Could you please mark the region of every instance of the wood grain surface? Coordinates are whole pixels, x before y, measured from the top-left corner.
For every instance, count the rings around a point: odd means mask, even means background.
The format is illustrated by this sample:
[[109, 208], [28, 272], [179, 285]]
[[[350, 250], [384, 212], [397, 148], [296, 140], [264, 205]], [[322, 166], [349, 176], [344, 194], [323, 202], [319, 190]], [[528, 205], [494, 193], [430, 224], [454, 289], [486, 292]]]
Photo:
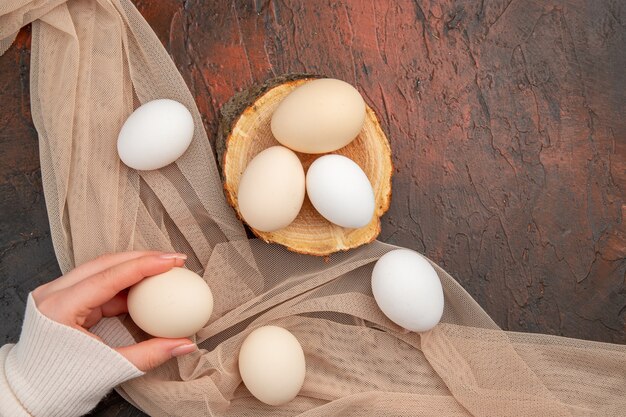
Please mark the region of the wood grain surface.
[[[433, 259], [454, 276], [504, 329], [552, 334], [626, 344], [626, 45], [626, 2], [617, 0], [395, 1], [209, 1], [137, 0], [136, 4], [163, 42], [194, 94], [210, 138], [216, 135], [220, 106], [236, 92], [283, 73], [317, 73], [354, 83], [379, 116], [392, 145], [395, 169], [391, 208], [383, 218], [381, 240], [418, 250]], [[59, 274], [51, 244], [40, 177], [37, 139], [29, 111], [29, 28], [22, 31], [13, 47], [0, 60], [0, 323], [0, 344], [17, 339], [27, 292]], [[112, 394], [92, 414], [99, 416], [134, 416], [142, 414]]]

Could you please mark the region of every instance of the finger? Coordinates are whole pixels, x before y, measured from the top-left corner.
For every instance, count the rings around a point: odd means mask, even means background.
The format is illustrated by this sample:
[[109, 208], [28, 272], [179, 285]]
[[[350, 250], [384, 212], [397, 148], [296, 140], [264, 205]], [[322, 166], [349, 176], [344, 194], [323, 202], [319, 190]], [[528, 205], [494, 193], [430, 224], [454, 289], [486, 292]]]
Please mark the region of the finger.
[[127, 301], [128, 293], [125, 291], [119, 293], [110, 300], [101, 306], [102, 316], [105, 317], [112, 317], [120, 315], [128, 312]]
[[39, 292], [41, 297], [54, 291], [58, 291], [67, 288], [88, 277], [94, 275], [114, 266], [130, 260], [149, 255], [157, 255], [163, 253], [158, 251], [132, 251], [126, 252], [114, 253], [102, 255], [77, 267], [63, 276], [42, 286], [43, 287]]
[[121, 263], [82, 280], [67, 289], [70, 293], [68, 299], [77, 301], [73, 307], [79, 310], [97, 308], [110, 300], [121, 291], [133, 285], [147, 277], [165, 272], [176, 266], [182, 266], [187, 255], [179, 254], [161, 254], [144, 256]]
[[114, 317], [128, 312], [127, 303], [127, 294], [125, 291], [119, 293], [99, 308], [92, 309], [88, 314], [82, 323], [79, 318], [77, 323], [88, 329], [96, 324], [104, 317]]
[[63, 277], [63, 282], [68, 282], [72, 285], [77, 282], [88, 277], [96, 274], [121, 263], [144, 256], [153, 255], [158, 255], [164, 252], [156, 251], [130, 251], [126, 252], [120, 252], [101, 255], [94, 259], [78, 266]]
[[197, 346], [188, 339], [176, 339], [154, 338], [133, 345], [124, 347], [116, 348], [117, 351], [142, 371], [147, 371], [161, 365], [173, 357], [179, 356], [190, 353], [197, 350]]
[[99, 322], [102, 318], [102, 311], [99, 309], [93, 309], [82, 322], [82, 324], [80, 319], [77, 320], [77, 323], [81, 325], [83, 328], [88, 329], [90, 328]]

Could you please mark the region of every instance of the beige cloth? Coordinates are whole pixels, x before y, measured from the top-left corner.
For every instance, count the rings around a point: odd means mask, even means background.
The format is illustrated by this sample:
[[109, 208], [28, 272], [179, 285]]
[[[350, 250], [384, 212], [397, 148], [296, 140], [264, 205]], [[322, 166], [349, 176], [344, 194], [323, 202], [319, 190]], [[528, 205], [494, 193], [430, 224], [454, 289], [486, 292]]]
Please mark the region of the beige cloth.
[[[194, 100], [159, 40], [129, 0], [7, 0], [0, 7], [0, 52], [8, 47], [20, 27], [33, 20], [31, 71], [32, 116], [39, 134], [42, 175], [55, 251], [63, 272], [104, 252], [146, 248], [182, 251], [189, 255], [188, 265], [205, 277], [215, 293], [215, 312], [208, 325], [196, 335], [201, 351], [175, 359], [143, 376], [122, 384], [118, 391], [129, 401], [154, 416], [262, 415], [345, 416], [355, 415], [406, 416], [452, 415], [457, 416], [623, 416], [626, 409], [626, 347], [541, 335], [502, 332], [478, 305], [445, 271], [437, 268], [446, 295], [443, 323], [427, 334], [406, 333], [383, 316], [371, 297], [370, 274], [375, 260], [394, 247], [379, 242], [330, 257], [330, 261], [291, 253], [282, 248], [246, 239], [244, 230], [225, 201], [215, 161]], [[300, 396], [286, 406], [269, 407], [252, 398], [241, 382], [237, 367], [237, 353], [243, 339], [254, 327], [270, 323], [286, 327], [301, 340], [307, 359], [307, 376]], [[138, 173], [125, 167], [116, 157], [116, 136], [124, 120], [138, 104], [157, 98], [172, 98], [190, 108], [197, 128], [190, 148], [176, 163], [157, 171]], [[131, 323], [112, 322], [112, 334], [137, 334]]]
[[[143, 375], [141, 371], [116, 351], [84, 333], [51, 320], [39, 312], [32, 296], [29, 294], [20, 340], [16, 345], [7, 344], [0, 348], [0, 417], [69, 417], [80, 416], [90, 411], [112, 388], [125, 381]], [[115, 340], [119, 344], [127, 344], [128, 340]], [[103, 324], [100, 332], [108, 333]]]

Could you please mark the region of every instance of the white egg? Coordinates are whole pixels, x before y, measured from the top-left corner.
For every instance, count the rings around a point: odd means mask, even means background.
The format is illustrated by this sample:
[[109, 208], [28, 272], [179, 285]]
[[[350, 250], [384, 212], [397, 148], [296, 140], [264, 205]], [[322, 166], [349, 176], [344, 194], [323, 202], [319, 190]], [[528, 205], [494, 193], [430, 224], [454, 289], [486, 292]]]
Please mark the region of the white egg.
[[120, 159], [128, 166], [137, 170], [155, 170], [168, 165], [183, 155], [192, 141], [194, 129], [194, 124], [192, 116], [188, 109], [180, 103], [169, 99], [159, 99], [145, 103], [134, 111], [124, 123], [118, 137], [117, 146]]
[[427, 260], [416, 252], [408, 249], [396, 249], [382, 256], [376, 263], [372, 273], [372, 289], [375, 300], [381, 310], [389, 319], [406, 329], [417, 332], [424, 332], [433, 328], [441, 319], [444, 306], [444, 296], [440, 280], [436, 272]]
[[242, 345], [239, 354], [239, 369], [244, 384], [255, 397], [266, 404], [277, 406], [287, 403], [297, 396], [304, 382], [306, 371], [305, 357], [302, 347], [294, 335], [285, 329], [277, 326], [266, 326], [256, 329], [247, 336]]
[[306, 175], [306, 191], [313, 206], [324, 218], [337, 225], [348, 228], [359, 228], [365, 226], [371, 221], [374, 214], [375, 204], [374, 193], [368, 178], [361, 168], [353, 161], [345, 156], [332, 154], [320, 157], [311, 164]]
[[213, 310], [213, 298], [211, 290], [202, 277], [184, 268], [176, 267], [167, 272], [146, 278], [130, 288], [127, 302], [129, 314], [135, 323], [144, 331], [154, 336], [169, 338], [187, 337], [193, 335], [207, 323]]
[[304, 83], [295, 89], [281, 102], [272, 115], [271, 128], [273, 135], [281, 144], [299, 152], [316, 154], [330, 152], [345, 146], [358, 136], [363, 127], [366, 115], [365, 103], [359, 92], [351, 84], [335, 79], [318, 79]]
[[297, 216], [303, 204], [305, 193], [305, 177], [304, 170], [300, 161], [294, 152], [282, 146], [275, 146], [264, 150], [254, 157], [247, 166], [240, 180], [237, 193], [238, 207], [242, 217], [251, 227], [264, 232], [272, 232], [288, 226]]

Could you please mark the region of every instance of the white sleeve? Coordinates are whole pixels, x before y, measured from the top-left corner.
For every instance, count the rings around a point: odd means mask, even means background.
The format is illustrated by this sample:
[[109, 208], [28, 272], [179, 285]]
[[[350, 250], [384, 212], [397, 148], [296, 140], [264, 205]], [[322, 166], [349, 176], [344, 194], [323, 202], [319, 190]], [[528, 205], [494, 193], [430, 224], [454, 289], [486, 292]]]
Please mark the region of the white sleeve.
[[27, 416], [66, 417], [86, 415], [114, 387], [130, 379], [143, 375], [141, 371], [116, 351], [103, 343], [78, 330], [56, 322], [41, 314], [37, 308], [31, 294], [29, 294], [23, 326], [19, 342], [14, 345], [8, 344], [0, 348], [0, 417], [16, 417]]

